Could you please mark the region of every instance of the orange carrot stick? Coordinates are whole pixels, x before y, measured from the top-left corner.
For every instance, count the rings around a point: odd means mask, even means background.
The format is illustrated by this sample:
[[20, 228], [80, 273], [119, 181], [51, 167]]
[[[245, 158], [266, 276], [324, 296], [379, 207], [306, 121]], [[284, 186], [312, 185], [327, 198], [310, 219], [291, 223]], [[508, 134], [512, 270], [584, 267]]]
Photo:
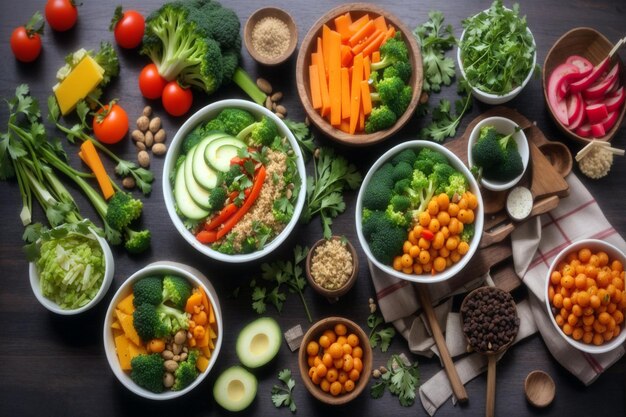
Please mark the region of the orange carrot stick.
[[349, 38], [348, 43], [352, 48], [359, 43], [364, 41], [371, 35], [376, 31], [376, 28], [373, 21], [369, 21], [369, 22], [353, 35]]
[[367, 80], [362, 80], [361, 83], [361, 94], [362, 94], [361, 98], [363, 110], [364, 115], [368, 115], [370, 114], [372, 109], [372, 105], [370, 93], [370, 89], [369, 84]]
[[346, 133], [350, 133], [350, 124], [349, 119], [343, 119], [339, 127], [339, 130]]
[[371, 57], [372, 57], [371, 61], [372, 63], [376, 63], [380, 62], [380, 51], [378, 50], [373, 52], [372, 53]]
[[[329, 50], [330, 34], [332, 31], [327, 25], [323, 25], [322, 36], [322, 46], [324, 62], [325, 73], [328, 74], [329, 68], [329, 58], [330, 60]], [[320, 52], [318, 45], [318, 53]]]
[[318, 38], [318, 52], [313, 54], [312, 55], [312, 64], [317, 66], [322, 103], [320, 114], [324, 117], [329, 114], [330, 110], [330, 99], [327, 80], [324, 68], [323, 56], [322, 51], [322, 45], [321, 39]]
[[332, 31], [328, 34], [329, 40], [329, 48], [327, 52], [329, 56], [329, 87], [330, 103], [331, 107], [330, 112], [330, 121], [332, 126], [338, 126], [341, 122], [341, 53], [340, 49], [341, 41], [341, 36], [338, 32]]
[[375, 32], [370, 35], [365, 41], [360, 43], [356, 45], [352, 48], [352, 53], [355, 55], [364, 51], [371, 43], [371, 42], [375, 41], [377, 37], [382, 33], [376, 29]]
[[111, 181], [93, 144], [90, 140], [82, 142], [80, 149], [87, 164], [94, 174], [103, 194], [106, 201], [114, 194], [114, 190]]
[[365, 56], [364, 59], [364, 80], [369, 80], [371, 72], [370, 56]]
[[352, 34], [356, 33], [357, 32], [364, 26], [369, 22], [370, 18], [368, 14], [365, 14], [362, 16], [351, 24], [350, 23], [349, 29]]
[[363, 69], [363, 54], [359, 54], [355, 56], [352, 77], [351, 99], [350, 122], [350, 132], [351, 134], [355, 133], [357, 126], [359, 115], [359, 110], [361, 106], [361, 89], [360, 82], [362, 81]]
[[381, 15], [374, 19], [373, 21], [377, 29], [378, 29], [382, 32], [386, 32], [387, 30], [387, 24], [384, 16]]
[[341, 70], [341, 92], [342, 90], [341, 103], [342, 108], [341, 111], [341, 120], [346, 119], [350, 117], [350, 79], [349, 72], [348, 68], [343, 67]]
[[312, 105], [314, 109], [318, 109], [322, 107], [322, 100], [319, 75], [317, 65], [309, 65], [309, 77], [311, 97]]
[[365, 116], [363, 106], [361, 102], [361, 106], [359, 108], [358, 127], [358, 131], [362, 133], [365, 129]]
[[378, 51], [385, 39], [385, 35], [384, 33], [380, 33], [377, 37], [372, 40], [363, 50], [363, 56], [367, 56], [371, 55], [374, 51]]
[[383, 40], [387, 41], [386, 40], [395, 36], [396, 32], [395, 28], [393, 26], [389, 26], [389, 28], [386, 33], [385, 39]]
[[335, 30], [340, 33], [342, 38], [342, 42], [346, 41], [351, 37], [352, 33], [349, 28], [352, 22], [350, 12], [345, 14], [338, 17], [334, 19], [335, 25]]
[[350, 47], [347, 45], [342, 44], [340, 47], [341, 51], [341, 66], [344, 67], [351, 67], [353, 58], [353, 55]]

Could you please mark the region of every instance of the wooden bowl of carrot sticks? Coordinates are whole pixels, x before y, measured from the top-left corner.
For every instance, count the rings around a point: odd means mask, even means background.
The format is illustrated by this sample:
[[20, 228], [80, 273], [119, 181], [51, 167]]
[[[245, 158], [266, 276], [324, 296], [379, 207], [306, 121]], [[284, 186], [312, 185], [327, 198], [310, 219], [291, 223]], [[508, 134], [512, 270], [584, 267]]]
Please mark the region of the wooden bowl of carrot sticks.
[[[337, 142], [352, 146], [365, 146], [380, 142], [391, 136], [404, 126], [412, 116], [417, 105], [422, 91], [423, 75], [422, 59], [420, 49], [412, 33], [398, 18], [376, 5], [363, 3], [348, 3], [335, 8], [323, 15], [310, 29], [303, 41], [298, 54], [296, 72], [298, 92], [304, 108], [311, 122], [325, 134]], [[370, 77], [377, 72], [379, 81], [383, 76], [381, 46], [396, 35], [406, 45], [411, 72], [406, 84], [411, 87], [410, 100], [406, 97], [408, 105], [403, 113], [395, 115], [395, 122], [385, 129], [373, 131], [374, 120], [381, 120], [381, 100], [375, 89], [377, 83]]]

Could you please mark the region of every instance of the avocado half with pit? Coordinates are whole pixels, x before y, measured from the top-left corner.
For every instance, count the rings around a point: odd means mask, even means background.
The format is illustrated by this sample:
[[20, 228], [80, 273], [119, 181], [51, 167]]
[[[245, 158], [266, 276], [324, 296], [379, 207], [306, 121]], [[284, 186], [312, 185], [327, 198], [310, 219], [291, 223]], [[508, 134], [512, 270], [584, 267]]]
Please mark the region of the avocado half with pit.
[[258, 383], [255, 376], [245, 369], [239, 366], [234, 366], [225, 370], [218, 378], [215, 383], [213, 390], [213, 395], [215, 400], [220, 406], [229, 411], [234, 412], [243, 410], [251, 404], [256, 396]]
[[242, 329], [237, 339], [236, 346], [237, 355], [242, 364], [249, 368], [258, 368], [270, 362], [276, 355], [280, 348], [282, 340], [281, 330], [277, 322], [273, 319], [269, 317], [264, 317], [251, 322]]

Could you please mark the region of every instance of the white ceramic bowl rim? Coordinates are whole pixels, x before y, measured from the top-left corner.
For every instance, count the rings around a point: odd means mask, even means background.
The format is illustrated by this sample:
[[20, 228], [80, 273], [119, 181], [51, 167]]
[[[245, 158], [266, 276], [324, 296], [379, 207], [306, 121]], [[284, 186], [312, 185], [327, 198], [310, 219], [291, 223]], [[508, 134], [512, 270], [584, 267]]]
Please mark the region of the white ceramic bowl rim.
[[[503, 191], [511, 188], [519, 182], [525, 173], [529, 163], [530, 155], [528, 140], [523, 130], [519, 130], [513, 137], [516, 142], [518, 151], [522, 159], [523, 165], [523, 170], [518, 176], [510, 181], [506, 182], [486, 179], [481, 177], [480, 182], [486, 188], [493, 191]], [[481, 120], [472, 130], [469, 137], [467, 155], [470, 169], [474, 164], [471, 150], [477, 139], [482, 127], [488, 125], [494, 125], [500, 134], [507, 134], [520, 125], [510, 119], [498, 116], [493, 116]]]
[[[384, 153], [372, 166], [366, 175], [361, 185], [357, 199], [355, 216], [357, 236], [360, 244], [368, 259], [375, 264], [378, 268], [395, 277], [413, 282], [426, 283], [432, 283], [441, 282], [453, 277], [462, 270], [472, 257], [478, 248], [480, 240], [482, 236], [484, 219], [484, 207], [478, 184], [468, 169], [455, 154], [443, 146], [433, 142], [421, 140], [402, 142]], [[405, 149], [410, 149], [422, 148], [429, 148], [437, 151], [445, 155], [453, 167], [463, 173], [470, 184], [470, 191], [475, 194], [478, 200], [478, 207], [475, 217], [475, 233], [470, 243], [469, 251], [463, 256], [459, 262], [441, 272], [434, 275], [428, 274], [417, 275], [404, 273], [395, 270], [389, 265], [383, 264], [375, 258], [369, 249], [369, 245], [362, 232], [362, 200], [364, 191], [369, 183], [373, 174], [394, 155]]]
[[550, 280], [550, 275], [558, 263], [570, 253], [578, 250], [584, 247], [594, 248], [592, 251], [602, 250], [608, 253], [610, 260], [617, 258], [626, 266], [626, 256], [622, 251], [612, 244], [607, 242], [595, 239], [582, 239], [572, 243], [559, 252], [554, 259], [551, 264], [546, 275], [544, 291], [545, 304], [550, 320], [558, 334], [569, 344], [577, 349], [588, 353], [597, 354], [608, 352], [623, 344], [626, 339], [626, 331], [622, 330], [618, 336], [610, 341], [599, 346], [587, 344], [574, 340], [573, 338], [564, 334], [557, 324], [553, 314], [550, 301], [547, 297]]
[[95, 237], [102, 249], [105, 262], [105, 269], [103, 279], [99, 290], [91, 301], [83, 306], [75, 309], [63, 309], [55, 302], [44, 296], [41, 291], [39, 275], [35, 262], [29, 262], [29, 278], [32, 290], [36, 298], [45, 308], [54, 313], [61, 315], [74, 315], [79, 314], [90, 309], [103, 299], [113, 280], [114, 270], [114, 259], [110, 247], [105, 239], [97, 234], [90, 227], [91, 235]]
[[[185, 265], [172, 262], [157, 262], [146, 266], [132, 274], [120, 287], [112, 298], [106, 313], [103, 329], [103, 340], [106, 357], [111, 369], [119, 381], [132, 392], [142, 397], [153, 400], [167, 400], [179, 397], [192, 390], [204, 380], [216, 362], [221, 348], [223, 337], [223, 327], [221, 309], [215, 289], [205, 276], [198, 271]], [[161, 393], [154, 393], [135, 384], [127, 373], [122, 370], [116, 352], [111, 326], [115, 312], [116, 305], [129, 293], [129, 286], [139, 279], [146, 276], [167, 273], [176, 274], [189, 280], [195, 285], [202, 285], [213, 308], [216, 320], [218, 332], [214, 348], [206, 370], [198, 375], [195, 381], [183, 390], [177, 391], [165, 391]]]
[[[167, 211], [176, 229], [191, 246], [208, 257], [224, 262], [237, 263], [252, 261], [268, 255], [285, 241], [298, 222], [305, 201], [306, 191], [306, 172], [302, 153], [294, 136], [281, 119], [264, 107], [246, 100], [228, 99], [209, 104], [196, 112], [180, 127], [171, 143], [165, 159], [162, 180], [163, 193]], [[186, 229], [175, 208], [172, 186], [170, 180], [170, 175], [175, 165], [176, 160], [179, 154], [179, 150], [186, 136], [198, 123], [208, 120], [216, 115], [225, 108], [238, 108], [246, 110], [257, 116], [266, 116], [273, 120], [279, 128], [280, 133], [286, 137], [297, 157], [296, 163], [301, 182], [299, 194], [295, 204], [292, 218], [278, 235], [262, 249], [251, 253], [230, 255], [219, 252], [204, 244], [200, 243], [190, 231]]]
[[[527, 31], [530, 35], [532, 39], [534, 48], [533, 61], [529, 73], [522, 83], [522, 84], [518, 86], [509, 92], [504, 94], [495, 94], [486, 92], [481, 90], [477, 87], [475, 87], [470, 84], [472, 90], [478, 98], [482, 98], [490, 104], [499, 104], [512, 99], [520, 93], [523, 88], [527, 85], [535, 70], [537, 57], [537, 46], [533, 35], [529, 27], [527, 25]], [[458, 45], [457, 50], [457, 60], [458, 66], [463, 78], [467, 79], [462, 63], [461, 56], [461, 49]], [[459, 45], [461, 44], [466, 31], [464, 29], [459, 39]], [[482, 12], [478, 13], [470, 18], [471, 19], [481, 13], [488, 12], [490, 9], [486, 9]], [[505, 7], [505, 11], [510, 9]]]

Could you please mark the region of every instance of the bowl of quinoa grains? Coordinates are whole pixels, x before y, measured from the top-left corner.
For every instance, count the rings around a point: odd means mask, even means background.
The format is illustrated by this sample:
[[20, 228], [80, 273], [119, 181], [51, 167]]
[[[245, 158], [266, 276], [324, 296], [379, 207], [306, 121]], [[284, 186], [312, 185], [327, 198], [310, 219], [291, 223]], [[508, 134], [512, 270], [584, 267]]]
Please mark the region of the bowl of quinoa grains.
[[268, 65], [277, 65], [282, 63], [288, 59], [294, 52], [298, 41], [298, 31], [294, 20], [290, 14], [281, 9], [272, 7], [266, 7], [258, 10], [251, 15], [244, 28], [244, 42], [247, 49], [254, 60], [261, 64]]
[[331, 302], [336, 302], [338, 298], [348, 292], [354, 284], [358, 275], [358, 260], [356, 252], [353, 246], [345, 237], [334, 236], [329, 239], [322, 239], [315, 243], [307, 255], [306, 264], [306, 274], [310, 285], [320, 294], [325, 297]]

